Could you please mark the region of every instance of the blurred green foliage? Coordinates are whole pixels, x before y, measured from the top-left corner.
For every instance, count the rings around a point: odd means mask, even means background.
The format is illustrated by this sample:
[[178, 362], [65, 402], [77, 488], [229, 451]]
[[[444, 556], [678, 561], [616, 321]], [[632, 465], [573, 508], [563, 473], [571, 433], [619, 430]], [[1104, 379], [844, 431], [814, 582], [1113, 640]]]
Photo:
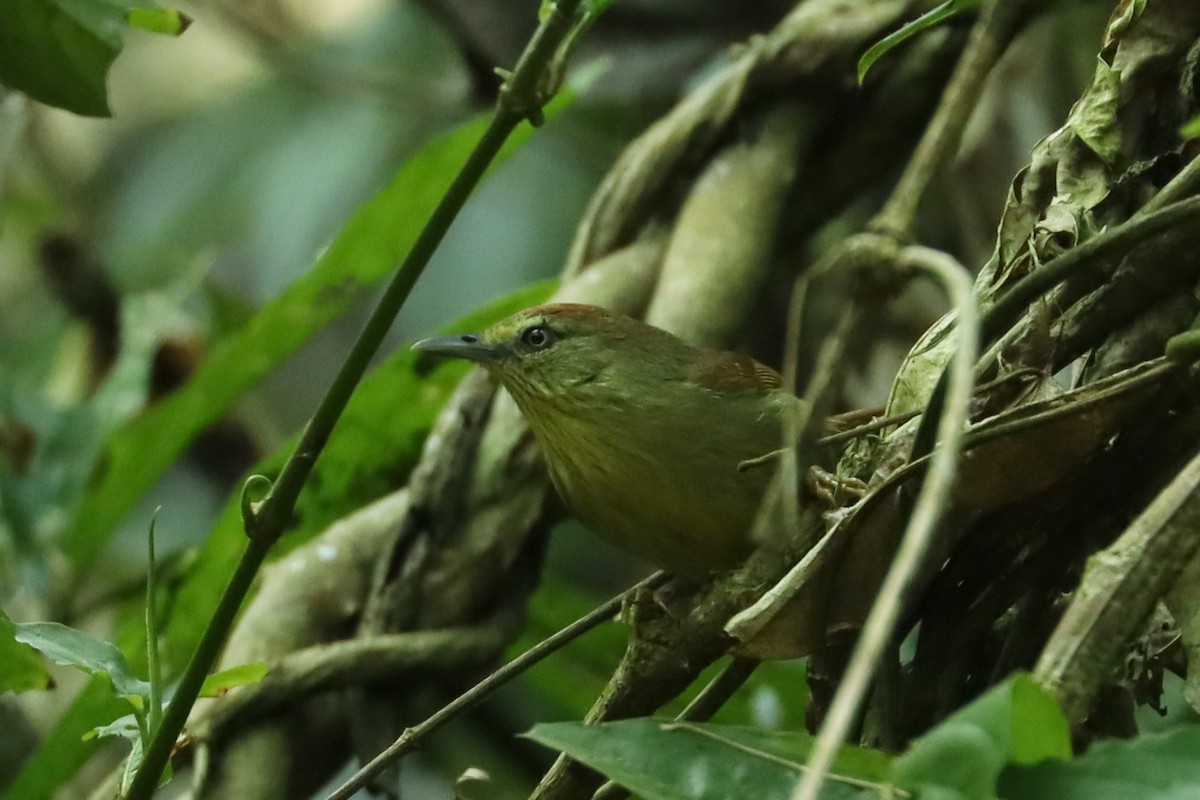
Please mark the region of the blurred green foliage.
[[[479, 118], [459, 127], [452, 136], [433, 142], [402, 167], [388, 186], [359, 208], [319, 258], [311, 270], [262, 307], [241, 329], [222, 340], [197, 367], [186, 386], [131, 420], [108, 440], [99, 477], [88, 487], [68, 529], [64, 544], [65, 554], [77, 565], [86, 564], [103, 545], [114, 527], [153, 484], [199, 431], [216, 421], [242, 393], [309, 338], [347, 310], [363, 291], [388, 275], [392, 266], [406, 253], [460, 166], [486, 126], [486, 119]], [[505, 153], [510, 153], [528, 137], [527, 125], [511, 139]]]
[[50, 684], [49, 675], [36, 652], [27, 645], [17, 641], [13, 624], [4, 612], [0, 609], [0, 693], [9, 692], [20, 692], [37, 689], [47, 689]]
[[110, 114], [106, 85], [109, 68], [121, 50], [125, 33], [131, 27], [168, 35], [180, 35], [188, 24], [188, 19], [172, 9], [164, 9], [144, 0], [8, 0], [0, 6], [0, 83], [25, 92], [41, 102], [85, 115], [106, 116]]
[[[160, 532], [170, 563], [163, 571], [163, 652], [169, 676], [178, 674], [245, 539], [236, 513], [219, 513], [241, 473], [269, 451], [258, 469], [271, 475], [339, 362], [377, 284], [403, 255], [482, 128], [462, 56], [442, 28], [415, 7], [364, 7], [314, 22], [287, 20], [269, 30], [211, 8], [177, 41], [132, 34], [111, 73], [106, 100], [116, 121], [97, 123], [52, 110], [0, 87], [0, 449], [0, 604], [18, 619], [58, 618], [97, 632], [116, 641], [135, 674], [144, 672], [145, 635], [139, 585], [149, 507], [164, 505]], [[573, 221], [611, 146], [588, 142], [582, 160], [568, 125], [549, 124], [518, 171], [500, 169], [449, 235], [438, 271], [453, 282], [417, 302], [395, 344], [489, 298], [530, 286], [456, 324], [473, 328], [546, 297]], [[404, 483], [437, 410], [466, 369], [455, 363], [418, 377], [407, 349], [381, 360], [355, 395], [297, 508], [297, 526], [278, 549], [279, 556], [342, 515]], [[14, 797], [50, 797], [101, 745], [84, 733], [122, 714], [105, 679], [97, 678], [51, 721], [41, 745], [19, 773], [0, 775]], [[43, 665], [4, 623], [5, 686], [40, 689], [49, 680]], [[526, 125], [508, 142], [505, 158], [530, 138]]]

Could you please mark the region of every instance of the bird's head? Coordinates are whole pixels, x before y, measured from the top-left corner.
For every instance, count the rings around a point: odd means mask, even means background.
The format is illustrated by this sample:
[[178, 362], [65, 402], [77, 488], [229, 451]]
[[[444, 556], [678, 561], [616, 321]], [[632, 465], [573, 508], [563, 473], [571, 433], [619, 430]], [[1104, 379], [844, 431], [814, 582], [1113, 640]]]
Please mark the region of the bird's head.
[[463, 334], [425, 339], [412, 345], [416, 351], [471, 360], [491, 372], [525, 408], [555, 401], [579, 401], [617, 392], [635, 391], [639, 374], [649, 375], [679, 365], [688, 359], [692, 351], [688, 345], [662, 330], [595, 306], [563, 303], [539, 306], [520, 311], [477, 334]]

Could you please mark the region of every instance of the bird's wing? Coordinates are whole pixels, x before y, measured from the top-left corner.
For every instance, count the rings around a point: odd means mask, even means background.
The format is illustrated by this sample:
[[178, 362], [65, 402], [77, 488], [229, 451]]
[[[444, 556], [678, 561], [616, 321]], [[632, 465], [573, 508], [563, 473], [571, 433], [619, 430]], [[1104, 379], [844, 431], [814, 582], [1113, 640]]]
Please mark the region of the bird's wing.
[[693, 362], [686, 375], [686, 380], [714, 392], [722, 394], [734, 394], [749, 393], [763, 395], [781, 388], [783, 381], [779, 373], [754, 359], [738, 353], [715, 351], [704, 351]]

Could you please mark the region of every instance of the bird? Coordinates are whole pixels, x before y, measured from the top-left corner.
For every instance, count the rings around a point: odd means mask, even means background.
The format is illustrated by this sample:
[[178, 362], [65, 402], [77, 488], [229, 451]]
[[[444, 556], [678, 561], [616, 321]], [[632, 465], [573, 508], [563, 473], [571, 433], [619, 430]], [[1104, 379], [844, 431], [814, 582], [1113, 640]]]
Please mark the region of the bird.
[[424, 339], [411, 346], [417, 352], [472, 361], [487, 370], [511, 395], [525, 418], [543, 455], [551, 481], [568, 508], [589, 530], [652, 564], [685, 578], [702, 578], [716, 571], [736, 567], [754, 547], [750, 531], [773, 472], [766, 469], [739, 469], [739, 465], [780, 448], [788, 414], [802, 413], [803, 402], [784, 388], [780, 373], [744, 354], [695, 347], [661, 328], [600, 307], [573, 303], [554, 303], [521, 310], [480, 332]]

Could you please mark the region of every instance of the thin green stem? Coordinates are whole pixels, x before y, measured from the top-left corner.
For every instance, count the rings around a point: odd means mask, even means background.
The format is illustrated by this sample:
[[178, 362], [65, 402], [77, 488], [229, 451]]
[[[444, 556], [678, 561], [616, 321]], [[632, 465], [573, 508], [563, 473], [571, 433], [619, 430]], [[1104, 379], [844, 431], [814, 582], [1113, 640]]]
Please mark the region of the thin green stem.
[[151, 520], [148, 537], [148, 567], [146, 589], [146, 601], [145, 620], [147, 636], [147, 659], [150, 688], [148, 719], [150, 733], [158, 729], [162, 715], [162, 679], [157, 636], [157, 586], [155, 540], [155, 525], [160, 506], [155, 512]]
[[250, 542], [230, 580], [157, 730], [127, 796], [128, 800], [150, 800], [204, 680], [222, 648], [241, 605], [270, 548], [290, 524], [297, 499], [345, 407], [396, 316], [461, 208], [515, 127], [525, 118], [538, 123], [542, 105], [554, 94], [562, 69], [560, 47], [580, 19], [577, 12], [582, 0], [559, 0], [536, 30], [515, 69], [502, 85], [492, 121], [439, 203], [376, 306], [267, 496], [259, 503], [246, 503], [245, 521]]
[[287, 461], [271, 491], [254, 515], [253, 535], [273, 539], [280, 536], [290, 522], [300, 492], [352, 394], [391, 325], [449, 227], [515, 127], [524, 119], [538, 113], [548, 97], [539, 87], [544, 74], [551, 64], [560, 43], [570, 32], [580, 0], [562, 0], [535, 33], [511, 76], [502, 85], [493, 119], [430, 218], [368, 320], [326, 394], [305, 429], [293, 455]]
[[304, 431], [295, 451], [285, 464], [270, 493], [254, 515], [253, 536], [273, 541], [280, 536], [290, 523], [298, 496], [352, 394], [396, 316], [455, 217], [501, 147], [521, 119], [513, 113], [499, 108], [487, 130], [435, 210], [368, 320]]
[[928, 271], [940, 281], [958, 313], [956, 350], [948, 370], [950, 376], [946, 404], [936, 429], [939, 445], [933, 452], [928, 471], [895, 556], [869, 612], [842, 681], [837, 690], [809, 758], [808, 768], [796, 784], [792, 800], [815, 800], [838, 751], [860, 709], [884, 649], [895, 634], [894, 629], [903, 608], [903, 599], [929, 550], [938, 525], [949, 504], [966, 433], [969, 405], [974, 386], [974, 366], [979, 344], [979, 318], [968, 271], [946, 254], [925, 247], [911, 246], [902, 250], [902, 264]]
[[153, 795], [163, 770], [203, 683], [223, 646], [236, 614], [271, 546], [270, 542], [260, 539], [250, 539], [227, 585], [158, 728], [153, 732], [153, 736], [125, 800], [148, 800]]
[[404, 730], [396, 740], [361, 768], [349, 779], [328, 796], [325, 800], [347, 800], [390, 764], [415, 749], [430, 735], [492, 695], [499, 688], [545, 658], [599, 625], [610, 620], [622, 607], [625, 601], [640, 592], [652, 590], [663, 583], [666, 577], [662, 571], [658, 571], [537, 644], [492, 673], [419, 724]]
[[968, 121], [977, 104], [982, 87], [1019, 27], [1019, 22], [1028, 2], [1016, 3], [1011, 0], [992, 0], [981, 13], [934, 115], [883, 209], [871, 221], [868, 227], [904, 242], [911, 238], [911, 230], [918, 206], [934, 176], [956, 154]]

